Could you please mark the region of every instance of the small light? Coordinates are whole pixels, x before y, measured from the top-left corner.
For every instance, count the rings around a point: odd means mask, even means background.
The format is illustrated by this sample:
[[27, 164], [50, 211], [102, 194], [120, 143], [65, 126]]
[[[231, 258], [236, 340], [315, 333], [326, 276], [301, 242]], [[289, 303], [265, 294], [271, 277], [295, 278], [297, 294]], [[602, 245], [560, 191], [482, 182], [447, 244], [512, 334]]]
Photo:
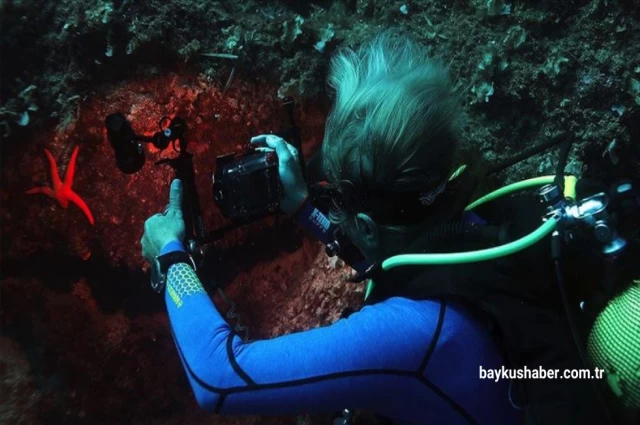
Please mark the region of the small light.
[[630, 184], [626, 183], [623, 184], [622, 184], [617, 187], [617, 191], [618, 193], [622, 193], [629, 192], [632, 188], [632, 187]]

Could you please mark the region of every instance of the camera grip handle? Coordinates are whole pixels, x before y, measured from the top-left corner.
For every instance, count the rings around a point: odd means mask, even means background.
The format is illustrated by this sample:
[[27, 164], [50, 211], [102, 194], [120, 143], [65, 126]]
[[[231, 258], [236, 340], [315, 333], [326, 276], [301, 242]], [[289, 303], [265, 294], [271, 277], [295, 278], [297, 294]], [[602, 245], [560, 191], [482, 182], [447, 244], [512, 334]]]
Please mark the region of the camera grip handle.
[[186, 232], [185, 237], [187, 241], [202, 239], [206, 235], [206, 231], [202, 217], [201, 207], [195, 179], [195, 174], [193, 162], [193, 154], [182, 150], [177, 158], [166, 158], [156, 162], [156, 165], [168, 164], [175, 170], [175, 177], [183, 182], [184, 193], [182, 209]]

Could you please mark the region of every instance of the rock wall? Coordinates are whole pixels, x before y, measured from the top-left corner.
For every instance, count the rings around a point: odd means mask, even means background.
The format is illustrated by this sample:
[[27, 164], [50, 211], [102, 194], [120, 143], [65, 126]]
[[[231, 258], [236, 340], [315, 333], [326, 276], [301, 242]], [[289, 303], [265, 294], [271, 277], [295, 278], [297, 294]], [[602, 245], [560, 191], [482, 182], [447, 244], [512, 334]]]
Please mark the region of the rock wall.
[[[147, 161], [141, 172], [129, 176], [118, 172], [103, 126], [106, 114], [123, 111], [138, 133], [153, 134], [162, 115], [180, 115], [190, 125], [189, 136], [207, 228], [214, 229], [227, 224], [213, 204], [210, 182], [215, 156], [231, 151], [254, 135], [277, 130], [285, 122], [279, 102], [285, 95], [298, 98], [297, 121], [302, 128], [305, 155], [316, 151], [322, 141], [324, 120], [331, 104], [324, 84], [329, 56], [342, 46], [354, 45], [389, 27], [412, 35], [447, 62], [461, 92], [465, 144], [477, 146], [491, 161], [501, 161], [565, 131], [577, 137], [567, 170], [582, 176], [625, 175], [640, 173], [640, 23], [640, 8], [635, 1], [594, 0], [525, 2], [492, 0], [408, 1], [366, 0], [328, 1], [248, 1], [152, 0], [146, 1], [2, 0], [0, 130], [3, 139], [0, 190], [0, 321], [1, 422], [20, 424], [141, 423], [211, 423], [211, 416], [198, 412], [169, 335], [163, 303], [149, 291], [139, 244], [144, 220], [164, 207], [173, 170], [154, 166], [152, 162], [175, 154], [145, 146]], [[351, 272], [340, 263], [329, 262], [321, 247], [286, 218], [263, 220], [228, 234], [214, 245], [213, 270], [257, 338], [266, 338], [332, 323], [346, 307], [358, 308], [363, 287], [344, 282]], [[44, 149], [51, 151], [63, 176], [74, 147], [80, 146], [74, 188], [94, 213], [94, 227], [74, 204], [65, 210], [49, 197], [24, 194], [29, 188], [52, 184]], [[497, 175], [492, 184], [553, 172], [558, 153], [551, 149]], [[329, 417], [301, 416], [297, 418], [215, 418], [215, 423], [329, 423]], [[228, 308], [219, 298], [215, 301], [224, 312]]]

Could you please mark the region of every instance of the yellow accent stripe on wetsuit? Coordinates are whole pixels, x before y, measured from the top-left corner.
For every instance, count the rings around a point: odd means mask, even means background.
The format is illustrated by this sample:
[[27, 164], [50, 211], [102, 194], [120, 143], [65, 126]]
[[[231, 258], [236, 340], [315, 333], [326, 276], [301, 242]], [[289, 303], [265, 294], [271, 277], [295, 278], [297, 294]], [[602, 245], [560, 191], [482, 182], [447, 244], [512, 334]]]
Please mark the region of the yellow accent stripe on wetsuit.
[[205, 291], [194, 270], [189, 265], [182, 263], [178, 263], [173, 265], [169, 268], [168, 275], [167, 291], [177, 308], [180, 308], [183, 304], [182, 298], [199, 293], [204, 293]]

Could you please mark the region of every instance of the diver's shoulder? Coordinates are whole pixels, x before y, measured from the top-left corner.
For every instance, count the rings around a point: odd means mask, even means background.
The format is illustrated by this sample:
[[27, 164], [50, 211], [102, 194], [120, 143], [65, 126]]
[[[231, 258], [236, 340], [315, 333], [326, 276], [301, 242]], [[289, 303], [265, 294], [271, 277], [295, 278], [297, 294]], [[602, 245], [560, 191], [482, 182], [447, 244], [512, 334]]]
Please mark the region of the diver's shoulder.
[[400, 296], [393, 296], [371, 305], [379, 308], [388, 309], [406, 309], [422, 311], [435, 311], [439, 313], [441, 308], [446, 308], [449, 306], [454, 305], [456, 310], [465, 309], [462, 306], [449, 300], [445, 300], [444, 298], [435, 298], [416, 299]]
[[419, 327], [426, 322], [432, 323], [441, 321], [446, 327], [448, 333], [464, 333], [472, 329], [478, 329], [482, 328], [482, 324], [477, 321], [465, 305], [455, 301], [436, 298], [422, 299], [417, 300], [399, 296], [398, 295], [364, 308], [371, 308], [378, 314], [390, 316], [402, 316], [405, 323], [415, 325]]
[[435, 332], [439, 321], [443, 320], [442, 317], [447, 308], [445, 303], [436, 299], [414, 300], [403, 297], [395, 296], [365, 307], [360, 311], [370, 317], [375, 317], [376, 321], [384, 323], [389, 326], [394, 328], [397, 333], [427, 334], [430, 335]]

